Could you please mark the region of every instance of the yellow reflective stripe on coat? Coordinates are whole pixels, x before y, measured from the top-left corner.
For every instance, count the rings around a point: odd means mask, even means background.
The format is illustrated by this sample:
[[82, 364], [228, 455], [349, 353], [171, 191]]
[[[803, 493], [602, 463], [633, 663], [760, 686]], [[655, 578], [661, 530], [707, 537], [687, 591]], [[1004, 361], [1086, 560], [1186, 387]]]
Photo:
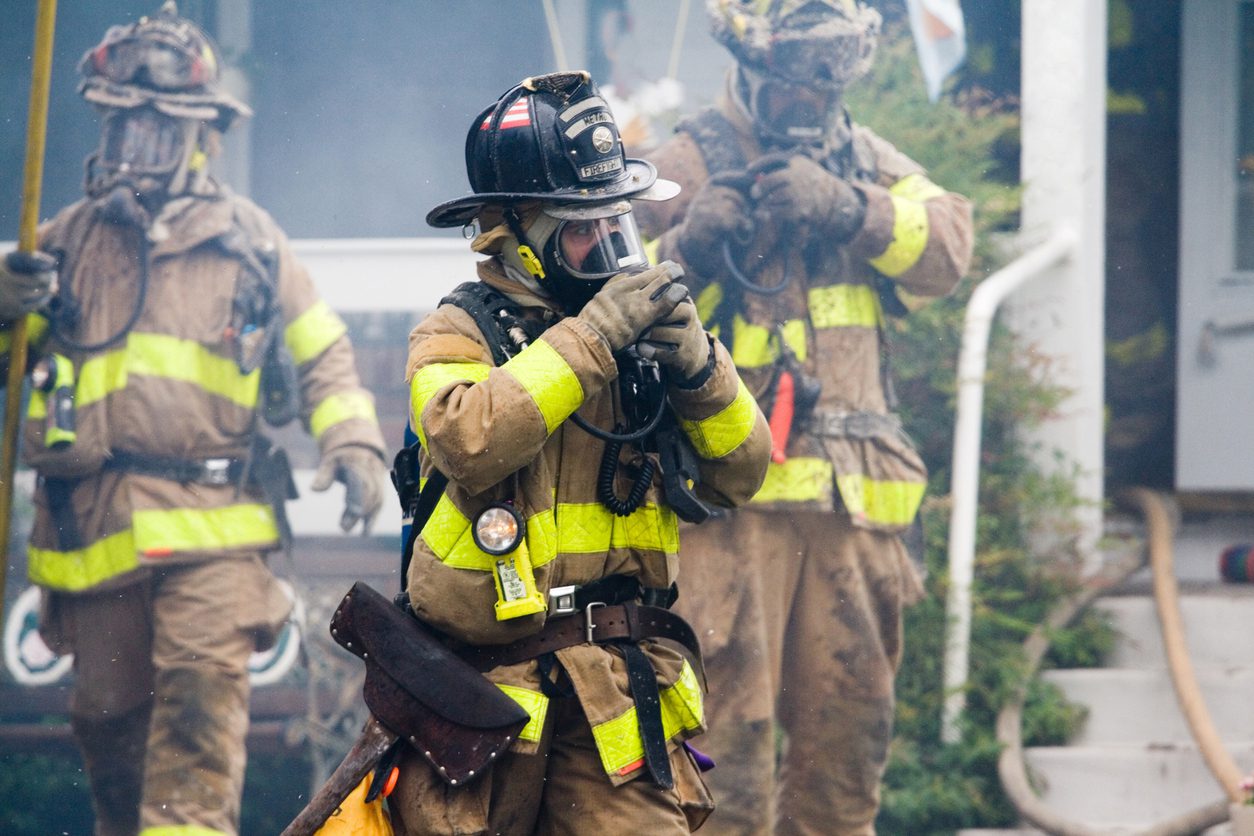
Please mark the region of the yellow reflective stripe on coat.
[[[640, 735], [635, 705], [615, 718], [592, 727], [592, 731], [606, 774], [623, 774], [634, 770], [644, 758], [643, 744]], [[668, 740], [678, 734], [699, 729], [704, 725], [701, 692], [694, 672], [685, 659], [680, 677], [673, 685], [659, 690], [663, 731], [663, 737]]]
[[550, 700], [543, 693], [519, 686], [498, 683], [497, 687], [516, 702], [529, 714], [530, 718], [525, 727], [518, 733], [518, 739], [536, 742], [540, 740]]
[[862, 473], [836, 476], [836, 482], [845, 506], [852, 517], [877, 524], [900, 526], [908, 525], [913, 519], [922, 501], [926, 486], [924, 482], [888, 481], [873, 480]]
[[[738, 313], [733, 320], [733, 339], [731, 352], [733, 363], [739, 368], [752, 369], [772, 365], [780, 355], [779, 343], [776, 329], [749, 323]], [[778, 331], [789, 350], [799, 361], [804, 362], [807, 355], [806, 325], [803, 319], [794, 319], [783, 322]]]
[[620, 518], [600, 503], [560, 503], [556, 510], [558, 553], [600, 553], [615, 549], [633, 549], [674, 553], [679, 550], [678, 520], [671, 508], [646, 503], [628, 516]]
[[246, 408], [254, 408], [258, 401], [260, 370], [255, 370], [247, 375], [242, 375], [235, 361], [212, 353], [198, 342], [161, 334], [133, 333], [127, 337], [125, 367], [127, 375], [142, 375], [182, 381], [196, 385], [210, 393], [232, 401]]
[[[471, 530], [471, 521], [459, 509], [446, 493], [441, 497], [421, 533], [422, 539], [440, 560], [451, 567], [489, 572], [494, 570], [497, 557], [482, 551], [474, 542]], [[557, 556], [554, 509], [546, 509], [531, 516], [526, 522], [527, 533], [523, 545], [527, 550], [530, 564], [534, 569], [544, 565]]]
[[810, 457], [790, 457], [782, 463], [769, 462], [763, 485], [751, 501], [756, 503], [769, 502], [794, 502], [813, 501], [830, 502], [832, 495], [833, 468], [831, 462], [826, 459]]
[[[138, 836], [231, 836], [227, 832], [196, 825], [168, 825], [145, 828], [139, 832]], [[367, 833], [363, 833], [359, 836], [367, 836]]]
[[873, 328], [880, 324], [882, 317], [878, 296], [870, 285], [841, 283], [812, 288], [808, 293], [808, 307], [812, 324], [817, 329], [848, 327], [862, 327]]
[[692, 442], [699, 456], [706, 459], [719, 459], [736, 450], [750, 434], [755, 424], [756, 403], [743, 381], [738, 380], [738, 393], [729, 405], [711, 417], [695, 421], [683, 420], [681, 424], [684, 431]]
[[315, 439], [319, 439], [331, 428], [348, 420], [361, 419], [377, 425], [377, 418], [373, 400], [370, 395], [362, 391], [353, 390], [329, 396], [319, 403], [312, 413], [310, 420], [310, 431]]
[[76, 405], [80, 409], [105, 399], [110, 394], [125, 388], [127, 381], [127, 356], [124, 349], [89, 358], [79, 370], [75, 399]]
[[256, 503], [240, 504], [210, 509], [188, 508], [136, 510], [132, 515], [135, 547], [140, 554], [155, 556], [184, 551], [202, 551], [271, 545], [278, 540], [278, 530], [273, 511], [268, 505]]
[[513, 377], [531, 398], [541, 413], [550, 434], [584, 402], [584, 392], [576, 374], [564, 358], [541, 338], [501, 366], [501, 370]]
[[412, 427], [424, 449], [426, 445], [425, 433], [421, 420], [423, 411], [430, 399], [446, 386], [457, 383], [467, 383], [472, 384], [483, 381], [488, 378], [491, 367], [487, 364], [474, 362], [463, 362], [459, 363], [434, 363], [418, 368], [411, 381], [410, 388]]
[[719, 283], [715, 282], [706, 286], [696, 297], [695, 304], [699, 318], [708, 328], [713, 325], [711, 321], [724, 297], [723, 288]]
[[[548, 563], [560, 553], [602, 553], [614, 549], [634, 549], [674, 553], [678, 551], [678, 521], [673, 511], [664, 506], [645, 504], [627, 517], [618, 517], [599, 503], [563, 503], [555, 507], [534, 513], [526, 520], [527, 534], [524, 542], [532, 568], [537, 568]], [[420, 536], [437, 558], [450, 567], [493, 572], [497, 558], [482, 551], [475, 545], [471, 531], [471, 522], [445, 494], [440, 498]]]
[[102, 538], [78, 550], [66, 551], [28, 547], [28, 578], [32, 583], [65, 591], [79, 591], [91, 588], [111, 578], [137, 568], [139, 564], [132, 531], [128, 529]]
[[925, 203], [898, 192], [898, 186], [902, 187], [901, 191], [907, 194], [917, 189], [908, 177], [890, 188], [890, 198], [894, 207], [893, 238], [882, 254], [869, 260], [870, 265], [889, 278], [900, 276], [916, 264], [926, 247], [929, 235], [929, 222]]
[[321, 354], [347, 332], [347, 327], [343, 321], [330, 307], [325, 301], [317, 301], [289, 323], [284, 330], [284, 341], [294, 361], [298, 365], [313, 359]]

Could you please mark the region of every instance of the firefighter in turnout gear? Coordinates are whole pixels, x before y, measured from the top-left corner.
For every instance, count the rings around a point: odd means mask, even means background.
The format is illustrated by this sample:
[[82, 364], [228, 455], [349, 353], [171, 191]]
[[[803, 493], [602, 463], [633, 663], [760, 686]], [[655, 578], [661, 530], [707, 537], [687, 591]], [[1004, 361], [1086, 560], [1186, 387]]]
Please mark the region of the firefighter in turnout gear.
[[[647, 163], [626, 157], [612, 113], [586, 72], [529, 77], [477, 116], [470, 127], [464, 152], [473, 194], [438, 206], [426, 219], [437, 228], [477, 225], [478, 281], [461, 286], [411, 332], [407, 372], [411, 388], [411, 424], [420, 439], [422, 477], [447, 476], [447, 488], [414, 543], [406, 596], [415, 616], [447, 637], [449, 645], [526, 710], [530, 720], [504, 754], [471, 780], [457, 785], [412, 747], [401, 758], [399, 783], [388, 801], [399, 833], [432, 834], [589, 832], [687, 833], [705, 819], [711, 803], [688, 740], [704, 730], [700, 652], [688, 626], [669, 612], [678, 572], [678, 513], [699, 517], [708, 505], [737, 506], [759, 490], [769, 452], [769, 430], [725, 350], [702, 329], [675, 263], [648, 266], [628, 199], [664, 200], [677, 191]], [[691, 454], [691, 469], [674, 472], [675, 451]]]
[[680, 182], [683, 194], [671, 203], [637, 207], [641, 228], [656, 256], [683, 264], [703, 322], [727, 345], [740, 373], [769, 418], [773, 439], [772, 460], [764, 486], [747, 507], [685, 534], [682, 552], [686, 576], [701, 593], [679, 602], [704, 642], [710, 679], [708, 749], [719, 764], [710, 781], [718, 807], [708, 826], [718, 833], [872, 834], [894, 711], [894, 678], [901, 654], [901, 609], [920, 598], [923, 589], [900, 536], [913, 522], [925, 488], [926, 470], [894, 412], [885, 317], [906, 312], [894, 285], [920, 297], [949, 293], [968, 268], [973, 234], [969, 201], [930, 182], [921, 167], [848, 115], [841, 94], [872, 64], [880, 15], [856, 0], [709, 0], [714, 34], [737, 58], [719, 102], [680, 122], [676, 134], [651, 157], [661, 175]]
[[213, 179], [206, 168], [219, 134], [249, 109], [219, 86], [219, 54], [205, 33], [167, 2], [156, 15], [112, 29], [82, 58], [80, 93], [101, 112], [101, 144], [87, 161], [86, 195], [41, 227], [38, 253], [8, 257], [0, 269], [0, 323], [7, 352], [9, 326], [25, 315], [31, 342], [32, 388], [23, 438], [23, 456], [38, 475], [28, 577], [45, 591], [42, 633], [56, 651], [75, 656], [71, 723], [88, 771], [98, 834], [236, 834], [244, 774], [249, 654], [272, 644], [291, 607], [264, 559], [284, 538], [283, 502], [294, 494], [284, 455], [262, 441], [261, 420], [280, 423], [297, 418], [317, 440], [322, 458], [314, 489], [343, 481], [347, 499], [342, 527], [370, 526], [387, 485], [382, 441], [371, 396], [360, 387], [345, 326], [321, 299], [272, 218]]

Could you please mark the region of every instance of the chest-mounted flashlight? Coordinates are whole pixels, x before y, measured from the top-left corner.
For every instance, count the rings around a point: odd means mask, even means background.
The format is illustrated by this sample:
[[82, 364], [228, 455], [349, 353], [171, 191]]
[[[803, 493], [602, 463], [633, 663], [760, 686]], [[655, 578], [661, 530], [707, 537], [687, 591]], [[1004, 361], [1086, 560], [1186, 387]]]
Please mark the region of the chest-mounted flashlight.
[[523, 540], [525, 529], [524, 522], [521, 516], [513, 506], [505, 503], [496, 503], [485, 508], [476, 516], [472, 528], [472, 537], [475, 544], [481, 551], [494, 556], [502, 556], [515, 551]]

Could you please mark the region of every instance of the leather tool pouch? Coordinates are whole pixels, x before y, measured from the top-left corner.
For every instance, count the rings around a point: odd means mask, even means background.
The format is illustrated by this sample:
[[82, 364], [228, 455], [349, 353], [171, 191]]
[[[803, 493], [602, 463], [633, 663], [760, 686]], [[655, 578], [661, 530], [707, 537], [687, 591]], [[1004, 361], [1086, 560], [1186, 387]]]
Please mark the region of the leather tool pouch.
[[376, 719], [423, 755], [449, 785], [459, 786], [481, 774], [506, 749], [531, 718], [523, 708], [438, 640], [431, 630], [370, 587], [358, 581], [344, 598], [331, 619], [331, 633], [337, 642], [366, 662], [364, 700]]

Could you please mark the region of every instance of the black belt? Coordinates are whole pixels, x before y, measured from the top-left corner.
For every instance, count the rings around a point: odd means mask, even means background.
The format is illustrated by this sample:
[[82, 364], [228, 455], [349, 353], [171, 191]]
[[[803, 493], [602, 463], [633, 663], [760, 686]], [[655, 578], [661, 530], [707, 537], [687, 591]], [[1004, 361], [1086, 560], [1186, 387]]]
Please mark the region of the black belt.
[[245, 471], [246, 463], [244, 459], [231, 457], [218, 457], [199, 460], [188, 460], [142, 453], [115, 450], [104, 463], [103, 469], [127, 472], [184, 483], [192, 483], [209, 486], [221, 486], [238, 484]]

